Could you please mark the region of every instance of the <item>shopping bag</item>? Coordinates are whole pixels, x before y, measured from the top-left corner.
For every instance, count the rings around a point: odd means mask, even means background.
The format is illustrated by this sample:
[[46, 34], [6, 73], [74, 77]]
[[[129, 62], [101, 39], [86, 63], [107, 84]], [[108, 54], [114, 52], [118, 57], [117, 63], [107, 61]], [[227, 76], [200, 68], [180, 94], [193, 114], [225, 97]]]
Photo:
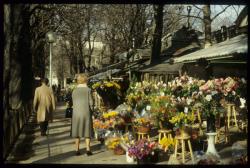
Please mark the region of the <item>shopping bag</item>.
[[65, 114], [65, 118], [72, 118], [73, 108], [67, 108]]

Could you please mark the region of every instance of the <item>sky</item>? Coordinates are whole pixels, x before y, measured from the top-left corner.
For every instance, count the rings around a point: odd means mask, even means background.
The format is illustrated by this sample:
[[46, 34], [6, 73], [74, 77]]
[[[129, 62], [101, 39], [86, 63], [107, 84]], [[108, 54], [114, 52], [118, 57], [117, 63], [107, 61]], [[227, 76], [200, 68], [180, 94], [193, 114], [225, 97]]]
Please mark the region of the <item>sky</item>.
[[[233, 25], [241, 11], [245, 6], [246, 5], [233, 5], [229, 7], [226, 10], [212, 21], [212, 31], [219, 30], [223, 25], [228, 26], [229, 26]], [[210, 10], [211, 8], [211, 18], [218, 13], [224, 9], [227, 5], [211, 5]], [[202, 31], [203, 24], [202, 24], [201, 20], [197, 19], [193, 20], [190, 22], [194, 21], [195, 22], [193, 26], [195, 29]], [[199, 9], [192, 7], [191, 14], [192, 16], [192, 14], [197, 16], [198, 12], [199, 14]], [[202, 8], [203, 5], [197, 5], [197, 7]], [[201, 11], [199, 17], [203, 17], [202, 13]], [[183, 11], [187, 13], [187, 10]], [[186, 6], [188, 6], [187, 4]]]

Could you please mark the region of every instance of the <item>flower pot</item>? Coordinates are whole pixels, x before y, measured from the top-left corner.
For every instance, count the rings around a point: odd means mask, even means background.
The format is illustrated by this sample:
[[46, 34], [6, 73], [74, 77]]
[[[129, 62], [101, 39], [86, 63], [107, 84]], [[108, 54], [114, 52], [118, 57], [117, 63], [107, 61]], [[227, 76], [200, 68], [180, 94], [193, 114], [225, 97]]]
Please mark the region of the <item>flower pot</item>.
[[155, 163], [159, 161], [159, 151], [158, 150], [154, 150], [153, 153], [150, 154], [150, 162]]
[[132, 123], [132, 121], [131, 117], [125, 117], [123, 118], [125, 123]]
[[172, 125], [169, 121], [165, 120], [165, 121], [160, 120], [159, 123], [159, 128], [162, 129], [172, 129], [173, 126]]
[[149, 129], [151, 128], [143, 126], [139, 126], [138, 128], [137, 126], [137, 131], [143, 133], [147, 133], [151, 130]]
[[179, 131], [176, 131], [176, 135], [178, 136], [185, 137], [189, 136], [189, 133], [187, 128], [186, 127], [182, 127], [177, 130]]
[[207, 132], [209, 133], [216, 132], [215, 121], [215, 115], [209, 114], [211, 115], [207, 116]]

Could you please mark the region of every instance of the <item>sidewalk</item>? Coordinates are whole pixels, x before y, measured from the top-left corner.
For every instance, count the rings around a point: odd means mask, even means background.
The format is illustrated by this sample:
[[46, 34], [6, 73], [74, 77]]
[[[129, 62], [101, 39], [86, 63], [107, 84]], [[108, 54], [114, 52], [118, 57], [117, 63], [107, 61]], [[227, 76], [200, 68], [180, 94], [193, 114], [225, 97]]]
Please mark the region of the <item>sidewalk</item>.
[[[11, 153], [7, 159], [6, 163], [22, 163], [26, 164], [30, 163], [41, 164], [49, 164], [53, 163], [60, 164], [127, 164], [125, 155], [114, 155], [113, 151], [107, 150], [101, 146], [99, 141], [95, 140], [96, 139], [91, 140], [91, 149], [94, 155], [90, 156], [87, 156], [83, 154], [79, 156], [75, 156], [75, 145], [74, 139], [70, 137], [70, 133], [71, 119], [65, 118], [65, 109], [66, 107], [64, 103], [59, 103], [55, 112], [54, 117], [54, 123], [49, 123], [48, 136], [44, 137], [40, 136], [39, 126], [36, 124], [34, 115], [30, 117], [29, 123], [25, 125], [23, 130], [18, 139]], [[224, 145], [226, 144], [222, 143], [215, 146], [221, 158], [221, 164], [229, 164], [232, 158], [232, 151], [231, 144]], [[239, 141], [242, 145], [247, 146], [247, 138], [239, 134], [231, 137], [232, 142]], [[172, 159], [165, 159], [156, 164], [180, 164], [171, 156], [169, 157]], [[82, 138], [80, 146], [80, 152], [85, 154], [85, 143]], [[186, 164], [193, 164], [189, 160]]]

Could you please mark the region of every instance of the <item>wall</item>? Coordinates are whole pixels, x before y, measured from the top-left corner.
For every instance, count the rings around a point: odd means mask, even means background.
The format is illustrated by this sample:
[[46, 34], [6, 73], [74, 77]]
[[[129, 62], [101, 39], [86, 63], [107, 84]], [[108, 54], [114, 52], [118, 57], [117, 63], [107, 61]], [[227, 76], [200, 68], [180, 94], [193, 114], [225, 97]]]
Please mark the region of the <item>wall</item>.
[[230, 76], [245, 77], [246, 79], [247, 75], [247, 64], [235, 64], [237, 63], [233, 64], [234, 63], [230, 64], [213, 64], [212, 66], [213, 76], [218, 77], [226, 77]]

